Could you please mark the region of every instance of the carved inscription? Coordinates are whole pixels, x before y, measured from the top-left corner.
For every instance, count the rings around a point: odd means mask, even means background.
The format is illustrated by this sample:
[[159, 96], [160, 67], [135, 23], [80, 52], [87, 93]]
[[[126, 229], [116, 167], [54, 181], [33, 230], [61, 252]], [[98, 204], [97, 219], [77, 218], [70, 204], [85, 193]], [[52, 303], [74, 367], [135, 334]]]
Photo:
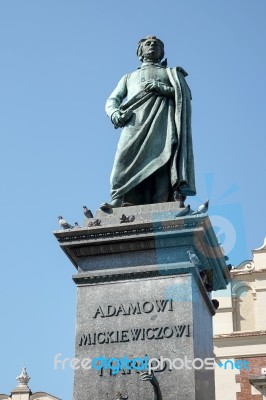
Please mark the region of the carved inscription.
[[139, 314], [147, 314], [152, 312], [156, 312], [173, 311], [173, 300], [168, 300], [160, 299], [153, 301], [148, 301], [116, 305], [98, 306], [98, 307], [93, 317], [94, 318], [102, 317], [100, 318], [110, 317], [125, 316]]
[[[92, 346], [100, 344], [124, 343], [134, 341], [156, 340], [186, 337], [190, 337], [190, 324], [179, 324], [181, 325], [152, 327], [146, 327], [118, 330], [95, 332], [90, 332], [86, 334], [81, 334], [78, 340], [78, 346]], [[99, 318], [116, 317], [144, 314], [156, 313], [173, 312], [173, 299], [157, 299], [153, 301], [141, 301], [124, 304], [108, 304], [100, 307], [99, 305], [91, 317], [95, 319]]]
[[160, 327], [139, 328], [135, 328], [126, 330], [117, 331], [95, 332], [86, 334], [82, 334], [79, 340], [79, 346], [88, 346], [100, 344], [118, 343], [125, 342], [144, 340], [152, 340], [165, 339], [186, 337], [190, 337], [190, 324], [180, 325]]

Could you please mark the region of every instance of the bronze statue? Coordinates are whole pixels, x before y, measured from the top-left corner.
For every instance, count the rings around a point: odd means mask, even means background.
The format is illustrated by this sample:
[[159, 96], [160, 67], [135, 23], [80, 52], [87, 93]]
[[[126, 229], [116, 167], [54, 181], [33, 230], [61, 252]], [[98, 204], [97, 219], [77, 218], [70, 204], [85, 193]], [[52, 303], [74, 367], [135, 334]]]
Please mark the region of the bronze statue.
[[140, 373], [142, 381], [150, 381], [151, 385], [152, 384], [154, 392], [154, 396], [153, 400], [162, 400], [162, 396], [159, 384], [157, 379], [153, 373], [151, 374], [150, 374], [147, 372], [142, 372]]
[[194, 174], [194, 165], [191, 130], [191, 94], [185, 79], [186, 73], [181, 67], [171, 68], [166, 67], [166, 60], [162, 62], [164, 55], [164, 43], [155, 36], [148, 36], [138, 42], [137, 54], [142, 64], [137, 70], [122, 77], [117, 86], [108, 99], [106, 105], [106, 111], [115, 128], [122, 128], [121, 136], [119, 142], [111, 175], [111, 202], [102, 204], [101, 208], [116, 207], [133, 204], [137, 205], [173, 201], [179, 196], [184, 197], [196, 194]]

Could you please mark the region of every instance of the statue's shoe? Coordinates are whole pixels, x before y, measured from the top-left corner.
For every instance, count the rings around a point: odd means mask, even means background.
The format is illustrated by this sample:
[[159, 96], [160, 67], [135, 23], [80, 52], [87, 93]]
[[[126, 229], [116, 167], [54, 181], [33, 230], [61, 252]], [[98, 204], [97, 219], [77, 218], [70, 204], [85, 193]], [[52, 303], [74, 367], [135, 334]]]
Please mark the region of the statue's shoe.
[[123, 202], [122, 198], [118, 198], [113, 200], [109, 203], [103, 203], [100, 205], [100, 209], [103, 211], [105, 211], [109, 210], [113, 208], [121, 207]]
[[106, 203], [102, 203], [100, 206], [100, 208], [102, 211], [106, 211], [111, 209], [112, 207], [110, 204], [105, 202]]
[[121, 206], [121, 207], [125, 207], [134, 206], [134, 204], [127, 202], [123, 202]]

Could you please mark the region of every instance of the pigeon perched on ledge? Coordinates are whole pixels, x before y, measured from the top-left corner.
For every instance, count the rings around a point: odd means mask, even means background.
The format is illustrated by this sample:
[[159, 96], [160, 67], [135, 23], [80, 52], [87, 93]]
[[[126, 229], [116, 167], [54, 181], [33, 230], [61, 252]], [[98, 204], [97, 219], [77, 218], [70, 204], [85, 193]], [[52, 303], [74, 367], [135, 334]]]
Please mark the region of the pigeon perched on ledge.
[[211, 299], [214, 308], [215, 308], [216, 311], [219, 307], [219, 301], [217, 299], [213, 299], [212, 301]]
[[89, 218], [94, 218], [93, 214], [92, 214], [91, 210], [90, 210], [85, 206], [83, 206], [83, 212], [86, 218], [91, 219]]
[[135, 220], [135, 216], [134, 215], [130, 215], [126, 216], [127, 215], [123, 214], [122, 215], [120, 218], [120, 223], [124, 223], [133, 222]]
[[193, 253], [189, 250], [188, 249], [187, 253], [189, 257], [190, 262], [194, 264], [195, 265], [200, 264], [200, 261], [198, 257], [195, 253]]
[[75, 226], [73, 228], [77, 229], [81, 229], [81, 226], [77, 223], [79, 222], [75, 222], [74, 225]]
[[182, 217], [187, 215], [190, 214], [191, 211], [190, 206], [191, 205], [187, 205], [186, 207], [181, 209], [175, 216], [175, 218]]
[[186, 196], [181, 194], [177, 191], [174, 191], [173, 195], [174, 199], [174, 201], [179, 202], [180, 202], [180, 207], [183, 208], [185, 207], [184, 203], [186, 199]]
[[227, 264], [228, 271], [230, 272], [233, 268], [232, 264]]
[[88, 223], [88, 227], [96, 226], [100, 226], [101, 224], [101, 220], [99, 219], [93, 219]]
[[207, 212], [208, 211], [209, 201], [208, 199], [206, 202], [198, 207], [197, 211], [193, 212], [192, 215], [203, 214]]
[[58, 218], [58, 222], [60, 226], [64, 229], [71, 229], [74, 227], [72, 226], [65, 220], [65, 218], [64, 220], [62, 216], [59, 216]]

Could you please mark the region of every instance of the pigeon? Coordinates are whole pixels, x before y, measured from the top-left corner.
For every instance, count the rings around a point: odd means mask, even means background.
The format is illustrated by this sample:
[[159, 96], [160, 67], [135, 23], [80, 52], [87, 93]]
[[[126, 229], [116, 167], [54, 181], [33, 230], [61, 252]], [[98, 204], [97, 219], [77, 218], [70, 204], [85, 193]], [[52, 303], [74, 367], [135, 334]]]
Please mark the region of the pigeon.
[[64, 220], [62, 216], [59, 216], [58, 218], [58, 222], [60, 226], [64, 229], [70, 229], [74, 227], [72, 226], [65, 220], [65, 218]]
[[232, 264], [227, 264], [227, 269], [228, 267], [229, 273], [231, 271], [233, 267]]
[[134, 222], [133, 221], [135, 220], [135, 216], [133, 215], [125, 216], [127, 215], [123, 214], [122, 215], [120, 218], [120, 223]]
[[186, 215], [190, 214], [191, 211], [190, 206], [191, 205], [187, 205], [187, 207], [180, 209], [182, 210], [178, 212], [175, 216], [175, 218], [186, 216]]
[[193, 253], [189, 250], [188, 249], [187, 253], [189, 256], [189, 258], [190, 262], [194, 264], [194, 265], [199, 264], [200, 264], [200, 261], [198, 257], [195, 253]]
[[203, 271], [200, 271], [200, 276], [205, 287], [208, 292], [211, 292], [213, 289], [213, 287], [209, 280], [209, 278], [207, 272], [205, 270], [201, 270]]
[[193, 212], [192, 215], [202, 214], [207, 212], [208, 211], [209, 201], [208, 199], [206, 202], [198, 207], [197, 211]]
[[101, 220], [99, 219], [94, 219], [88, 223], [88, 227], [96, 226], [100, 226], [101, 224]]
[[83, 206], [83, 212], [86, 218], [91, 219], [89, 218], [94, 218], [92, 212], [85, 206]]
[[123, 215], [120, 217], [120, 223], [124, 223], [127, 222], [127, 218], [125, 214], [121, 214]]
[[78, 223], [79, 222], [75, 222], [74, 224], [74, 228], [78, 229], [82, 229], [81, 228]]
[[204, 285], [206, 285], [208, 282], [208, 278], [207, 274], [205, 270], [201, 270], [203, 271], [200, 271], [200, 276]]
[[180, 202], [180, 208], [184, 208], [185, 207], [184, 203], [186, 199], [186, 196], [181, 194], [177, 191], [174, 191], [173, 195], [174, 199], [174, 201], [179, 202]]
[[219, 307], [219, 301], [217, 299], [213, 299], [212, 302], [214, 308], [216, 311]]

